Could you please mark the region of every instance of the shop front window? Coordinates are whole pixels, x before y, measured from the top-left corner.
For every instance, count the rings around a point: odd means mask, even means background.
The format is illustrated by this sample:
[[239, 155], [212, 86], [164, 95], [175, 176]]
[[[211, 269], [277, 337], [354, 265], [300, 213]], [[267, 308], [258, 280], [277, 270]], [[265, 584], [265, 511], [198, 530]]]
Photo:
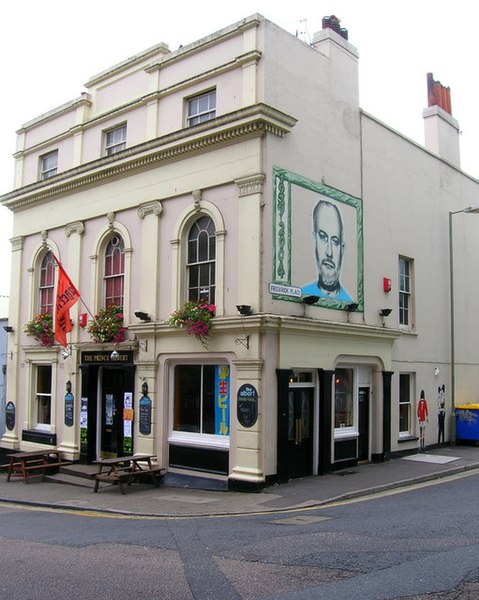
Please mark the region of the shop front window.
[[191, 434], [203, 434], [229, 436], [229, 388], [230, 384], [229, 367], [221, 365], [190, 365], [177, 365], [174, 370], [174, 391], [173, 430], [177, 432], [185, 432]]

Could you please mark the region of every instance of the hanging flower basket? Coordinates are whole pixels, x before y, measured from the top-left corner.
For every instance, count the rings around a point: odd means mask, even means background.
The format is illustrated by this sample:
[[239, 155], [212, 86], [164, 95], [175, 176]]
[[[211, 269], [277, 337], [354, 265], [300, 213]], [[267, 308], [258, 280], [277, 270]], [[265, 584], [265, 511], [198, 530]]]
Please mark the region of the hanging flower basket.
[[96, 343], [105, 343], [109, 342], [118, 343], [124, 341], [126, 329], [123, 325], [123, 311], [122, 307], [115, 305], [110, 305], [105, 308], [98, 311], [93, 320], [90, 321], [86, 329]]
[[185, 329], [188, 335], [194, 335], [202, 344], [206, 349], [208, 336], [210, 335], [212, 317], [214, 317], [216, 308], [215, 305], [204, 302], [189, 301], [184, 304], [184, 307], [173, 313], [167, 322], [172, 325]]
[[24, 328], [24, 332], [28, 335], [32, 336], [44, 346], [52, 346], [54, 342], [53, 319], [51, 314], [46, 313], [42, 313], [37, 315], [30, 321], [25, 324]]

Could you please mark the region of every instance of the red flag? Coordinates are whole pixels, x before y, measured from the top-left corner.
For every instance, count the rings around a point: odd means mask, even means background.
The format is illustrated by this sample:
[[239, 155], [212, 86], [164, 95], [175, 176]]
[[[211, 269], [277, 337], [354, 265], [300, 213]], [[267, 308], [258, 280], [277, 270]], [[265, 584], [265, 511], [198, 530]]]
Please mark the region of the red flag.
[[67, 343], [66, 334], [72, 331], [69, 309], [80, 299], [80, 294], [64, 270], [57, 258], [53, 255], [59, 269], [55, 308], [55, 314], [54, 337], [62, 346], [66, 347]]

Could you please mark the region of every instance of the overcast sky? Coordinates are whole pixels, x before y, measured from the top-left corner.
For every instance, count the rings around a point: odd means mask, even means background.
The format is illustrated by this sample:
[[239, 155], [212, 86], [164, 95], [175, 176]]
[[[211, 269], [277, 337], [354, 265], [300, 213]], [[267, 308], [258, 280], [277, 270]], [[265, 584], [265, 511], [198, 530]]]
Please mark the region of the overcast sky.
[[[290, 3], [268, 0], [232, 2], [212, 0], [205, 2], [163, 2], [159, 0], [84, 0], [74, 3], [63, 0], [6, 0], [2, 5], [2, 33], [0, 37], [0, 55], [2, 59], [2, 83], [0, 121], [0, 195], [12, 190], [16, 129], [33, 118], [79, 96], [85, 90], [83, 86], [92, 76], [157, 43], [164, 42], [173, 50], [203, 37], [254, 13], [260, 13], [283, 28], [307, 41], [320, 29], [323, 16], [335, 14], [349, 33], [349, 41], [359, 50], [360, 104], [363, 109], [422, 145], [424, 134], [422, 111], [427, 105], [426, 73], [432, 72], [436, 80], [451, 88], [452, 112], [461, 127], [461, 159], [463, 171], [479, 178], [479, 122], [477, 93], [478, 87], [475, 65], [477, 58], [476, 26], [479, 9], [474, 0], [403, 0], [399, 4], [382, 0], [296, 0]], [[12, 230], [12, 215], [6, 208], [0, 207], [0, 295], [8, 294], [10, 282], [10, 239]]]

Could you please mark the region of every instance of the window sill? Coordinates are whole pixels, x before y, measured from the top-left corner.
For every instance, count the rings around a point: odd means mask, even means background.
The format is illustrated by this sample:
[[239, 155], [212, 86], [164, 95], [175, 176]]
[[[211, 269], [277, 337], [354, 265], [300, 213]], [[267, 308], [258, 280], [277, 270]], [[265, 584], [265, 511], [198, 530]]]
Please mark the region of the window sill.
[[417, 441], [419, 439], [417, 436], [409, 435], [407, 436], [399, 437], [398, 442], [400, 444], [402, 443], [413, 442]]
[[172, 432], [168, 438], [168, 442], [173, 443], [177, 445], [190, 446], [209, 448], [229, 449], [230, 445], [230, 440], [229, 436], [224, 436], [208, 434], [190, 434], [183, 432]]

